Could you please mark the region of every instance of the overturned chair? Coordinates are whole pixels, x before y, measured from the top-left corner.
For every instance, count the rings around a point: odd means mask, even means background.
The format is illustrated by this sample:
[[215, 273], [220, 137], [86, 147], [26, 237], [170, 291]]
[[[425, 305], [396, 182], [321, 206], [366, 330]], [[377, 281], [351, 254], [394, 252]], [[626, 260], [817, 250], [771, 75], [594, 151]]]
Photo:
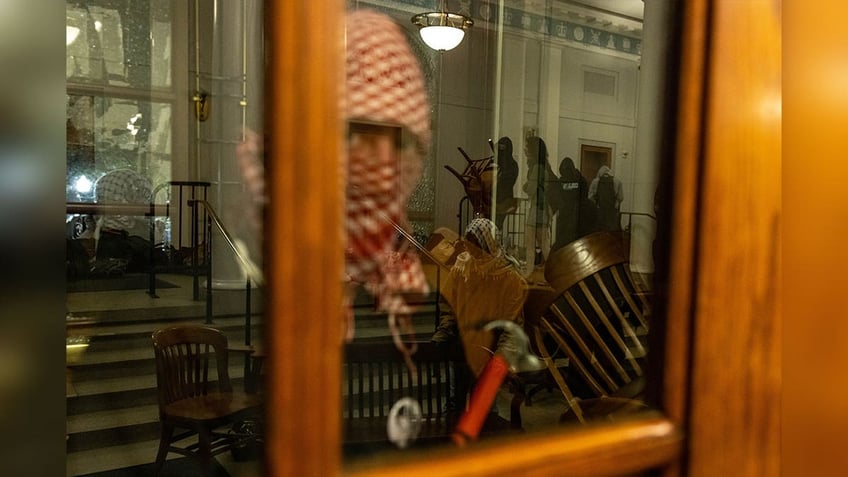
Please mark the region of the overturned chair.
[[[599, 232], [581, 238], [552, 253], [545, 268], [545, 278], [553, 290], [549, 297], [549, 302], [540, 316], [529, 317], [526, 325], [532, 341], [569, 405], [561, 420], [575, 420], [582, 422], [600, 419], [609, 419], [645, 408], [641, 395], [644, 384], [644, 365], [650, 316], [650, 307], [646, 292], [638, 287], [629, 269], [628, 251], [619, 232]], [[553, 355], [564, 356], [569, 361], [566, 368], [554, 364]]]

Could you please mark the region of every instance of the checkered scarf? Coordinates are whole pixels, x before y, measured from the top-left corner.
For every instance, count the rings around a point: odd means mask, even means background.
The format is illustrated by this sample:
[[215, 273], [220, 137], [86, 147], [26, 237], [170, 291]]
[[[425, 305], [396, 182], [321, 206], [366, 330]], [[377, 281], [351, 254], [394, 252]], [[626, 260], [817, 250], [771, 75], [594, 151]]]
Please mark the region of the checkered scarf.
[[467, 225], [465, 232], [466, 236], [473, 235], [483, 251], [491, 255], [496, 256], [500, 254], [501, 250], [496, 238], [497, 232], [497, 228], [491, 220], [484, 218], [475, 218]]
[[[97, 180], [95, 186], [95, 195], [97, 203], [102, 204], [149, 204], [152, 199], [152, 187], [149, 179], [130, 169], [117, 169], [107, 173]], [[100, 218], [100, 228], [108, 229], [124, 230], [131, 234], [136, 234], [146, 237], [149, 225], [148, 220], [142, 217], [110, 214], [104, 214]]]
[[[412, 139], [415, 147], [405, 149], [394, 154], [370, 156], [353, 152], [339, 164], [347, 177], [346, 224], [346, 281], [363, 283], [368, 290], [377, 297], [380, 308], [389, 314], [389, 325], [396, 342], [407, 358], [415, 350], [403, 347], [399, 337], [400, 328], [411, 328], [408, 315], [412, 310], [402, 296], [406, 293], [428, 293], [428, 287], [418, 256], [406, 243], [399, 241], [397, 227], [408, 228], [405, 212], [406, 202], [421, 174], [421, 157], [428, 151], [430, 139], [429, 106], [422, 73], [401, 29], [388, 16], [367, 10], [359, 10], [347, 14], [346, 95], [342, 95], [342, 107], [347, 120], [402, 126], [406, 138]], [[244, 145], [236, 150], [241, 170], [255, 203], [264, 204], [264, 175], [260, 157], [261, 145], [257, 135], [248, 135]], [[345, 296], [345, 306], [349, 339], [354, 328], [350, 294]]]
[[429, 105], [422, 73], [417, 60], [413, 54], [401, 29], [393, 20], [382, 14], [368, 10], [358, 10], [348, 14], [346, 25], [347, 40], [346, 73], [347, 99], [346, 110], [348, 119], [364, 119], [369, 121], [402, 125], [415, 136], [420, 153], [425, 154], [429, 147], [430, 137]]
[[387, 16], [369, 10], [359, 10], [347, 14], [346, 117], [352, 121], [358, 120], [402, 126], [415, 142], [415, 151], [405, 150], [396, 155], [370, 156], [350, 154], [347, 163], [348, 194], [346, 204], [347, 257], [346, 272], [352, 280], [364, 283], [367, 289], [378, 297], [380, 307], [391, 314], [406, 314], [412, 311], [401, 297], [401, 293], [427, 293], [428, 287], [417, 255], [400, 241], [395, 226], [408, 227], [405, 212], [406, 203], [421, 172], [421, 154], [426, 153], [430, 139], [429, 106], [421, 70], [399, 26]]

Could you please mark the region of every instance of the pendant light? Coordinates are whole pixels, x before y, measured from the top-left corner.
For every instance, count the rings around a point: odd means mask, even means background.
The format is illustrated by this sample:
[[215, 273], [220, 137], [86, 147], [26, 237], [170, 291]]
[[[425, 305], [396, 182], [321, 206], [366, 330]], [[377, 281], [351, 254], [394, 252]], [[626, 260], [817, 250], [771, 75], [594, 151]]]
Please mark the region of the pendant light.
[[449, 13], [445, 11], [444, 0], [440, 1], [440, 11], [436, 12], [427, 12], [416, 15], [411, 19], [412, 23], [420, 27], [419, 33], [423, 41], [431, 48], [438, 51], [447, 51], [453, 49], [461, 43], [465, 35], [465, 31], [473, 25], [473, 21], [469, 18], [459, 14]]

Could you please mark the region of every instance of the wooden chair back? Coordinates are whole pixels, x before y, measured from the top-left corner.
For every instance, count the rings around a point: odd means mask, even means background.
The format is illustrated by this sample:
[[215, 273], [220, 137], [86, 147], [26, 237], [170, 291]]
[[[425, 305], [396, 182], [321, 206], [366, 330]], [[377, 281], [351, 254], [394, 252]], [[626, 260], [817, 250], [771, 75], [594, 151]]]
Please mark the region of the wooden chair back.
[[[417, 351], [411, 356], [416, 368], [413, 373], [392, 342], [355, 341], [345, 345], [344, 373], [345, 377], [343, 420], [345, 453], [353, 455], [363, 449], [372, 449], [388, 443], [387, 424], [393, 405], [403, 397], [410, 397], [420, 405], [421, 417], [421, 427], [416, 442], [420, 445], [449, 442], [453, 428], [465, 404], [467, 388], [456, 382], [457, 372], [467, 376], [470, 371], [464, 371], [466, 365], [462, 348], [456, 344], [440, 346], [428, 341], [416, 342]], [[489, 415], [480, 436], [513, 431], [510, 422], [496, 415]]]
[[227, 338], [219, 329], [202, 326], [176, 326], [155, 331], [153, 337], [160, 414], [167, 405], [179, 400], [206, 395], [212, 392], [228, 393], [232, 391], [228, 368]]
[[400, 356], [394, 344], [390, 342], [352, 342], [345, 345], [346, 395], [344, 417], [348, 419], [373, 418], [387, 418], [391, 407], [399, 398], [406, 396], [414, 397], [422, 406], [422, 418], [426, 420], [442, 419], [449, 394], [449, 385], [453, 371], [451, 364], [464, 365], [464, 358], [460, 349], [452, 347], [444, 350], [430, 342], [417, 342], [417, 350], [412, 357], [417, 369], [414, 375]]
[[546, 265], [545, 278], [553, 289], [555, 297], [544, 313], [532, 325], [532, 337], [537, 349], [544, 360], [551, 361], [550, 347], [555, 346], [569, 359], [568, 379], [550, 362], [549, 368], [577, 418], [584, 421], [580, 400], [607, 397], [632, 397], [638, 392], [643, 374], [646, 336], [649, 328], [649, 310], [647, 298], [636, 285], [629, 268], [628, 252], [625, 248], [620, 232], [599, 232], [577, 240], [552, 253]]
[[[259, 396], [233, 390], [228, 371], [228, 340], [220, 330], [211, 327], [192, 325], [179, 325], [155, 331], [152, 336], [155, 358], [160, 419], [162, 428], [154, 469], [154, 475], [159, 475], [170, 451], [195, 458], [199, 461], [201, 475], [210, 475], [212, 456], [248, 445], [254, 446], [262, 440], [261, 434], [251, 431], [239, 432], [231, 425], [249, 420], [255, 421], [260, 414], [261, 402]], [[191, 444], [187, 439], [195, 434], [198, 440]]]

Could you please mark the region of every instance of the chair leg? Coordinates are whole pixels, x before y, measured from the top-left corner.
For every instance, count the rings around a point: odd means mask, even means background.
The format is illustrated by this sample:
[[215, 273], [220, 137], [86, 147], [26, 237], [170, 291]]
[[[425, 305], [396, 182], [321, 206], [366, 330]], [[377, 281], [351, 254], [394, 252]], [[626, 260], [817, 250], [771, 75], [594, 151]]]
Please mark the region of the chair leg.
[[171, 438], [174, 430], [174, 426], [168, 423], [162, 422], [161, 434], [159, 446], [154, 467], [154, 476], [158, 476], [160, 473], [163, 465], [167, 456]]
[[211, 429], [203, 429], [199, 430], [198, 435], [199, 443], [198, 452], [198, 456], [200, 463], [202, 476], [207, 476], [211, 475], [211, 464], [212, 456], [211, 452], [212, 436]]
[[510, 409], [510, 427], [513, 429], [523, 429], [523, 425], [522, 420], [520, 409], [521, 405], [524, 401], [525, 395], [523, 389], [521, 389], [513, 395], [511, 402]]

